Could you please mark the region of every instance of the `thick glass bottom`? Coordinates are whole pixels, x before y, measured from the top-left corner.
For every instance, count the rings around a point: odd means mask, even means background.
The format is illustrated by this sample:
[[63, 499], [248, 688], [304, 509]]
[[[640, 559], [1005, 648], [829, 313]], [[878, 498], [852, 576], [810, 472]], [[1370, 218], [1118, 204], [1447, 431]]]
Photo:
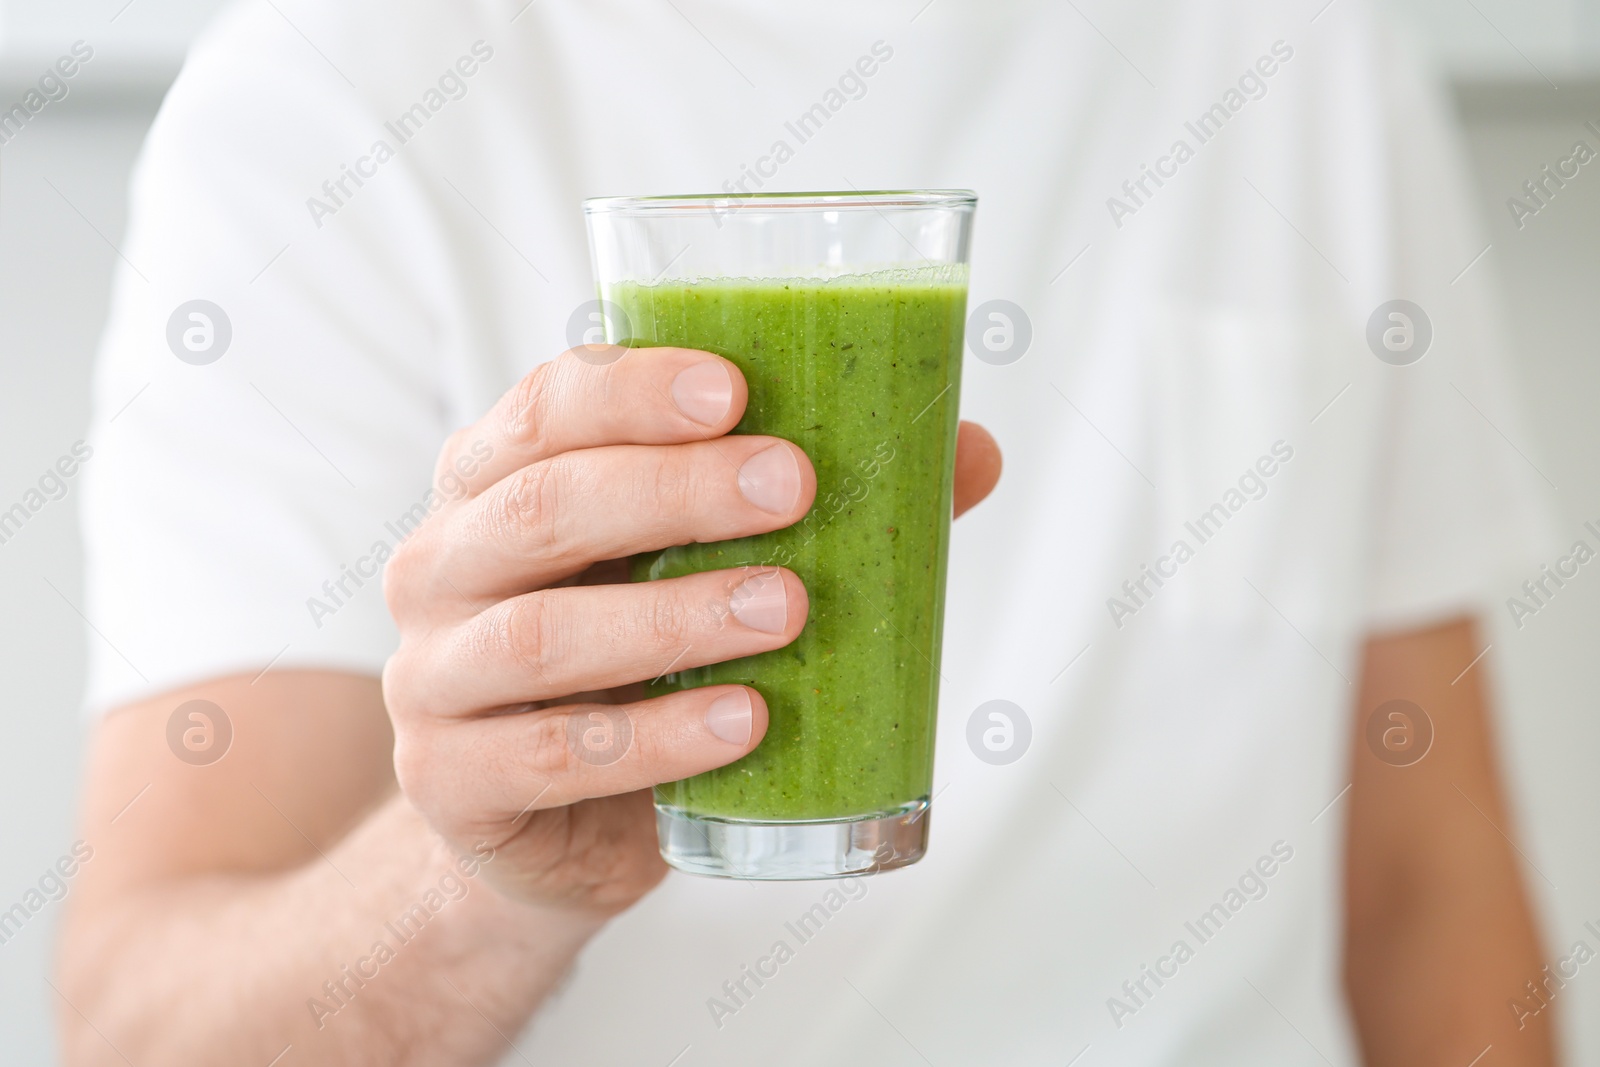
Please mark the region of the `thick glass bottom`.
[[805, 822], [768, 822], [727, 819], [693, 814], [661, 803], [655, 807], [661, 855], [672, 867], [693, 874], [753, 880], [799, 880], [837, 878], [894, 869], [915, 863], [926, 853], [930, 806], [926, 796], [902, 807], [851, 819]]

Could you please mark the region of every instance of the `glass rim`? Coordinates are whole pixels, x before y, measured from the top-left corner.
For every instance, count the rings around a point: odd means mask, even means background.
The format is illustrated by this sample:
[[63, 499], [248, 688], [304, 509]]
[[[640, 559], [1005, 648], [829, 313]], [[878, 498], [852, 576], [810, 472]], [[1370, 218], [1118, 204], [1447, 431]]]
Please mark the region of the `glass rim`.
[[592, 197], [582, 201], [585, 215], [650, 215], [709, 210], [720, 212], [763, 210], [782, 212], [810, 210], [845, 210], [897, 208], [961, 210], [972, 211], [977, 204], [977, 194], [971, 189], [922, 189], [918, 190], [893, 190], [688, 194]]

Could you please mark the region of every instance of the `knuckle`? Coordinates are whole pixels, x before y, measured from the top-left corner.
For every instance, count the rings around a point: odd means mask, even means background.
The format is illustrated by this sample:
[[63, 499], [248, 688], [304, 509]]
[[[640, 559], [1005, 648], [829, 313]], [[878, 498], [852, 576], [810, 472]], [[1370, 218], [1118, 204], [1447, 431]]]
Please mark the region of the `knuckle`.
[[427, 534], [424, 530], [419, 530], [395, 546], [382, 571], [382, 586], [385, 602], [391, 615], [398, 622], [409, 620], [420, 608], [425, 599], [430, 574], [433, 568]]
[[401, 791], [414, 806], [426, 814], [436, 813], [437, 808], [436, 797], [437, 763], [431, 747], [413, 731], [397, 731], [393, 748], [393, 764], [397, 783]]
[[577, 761], [571, 738], [574, 734], [573, 717], [583, 713], [581, 708], [561, 714], [540, 714], [532, 716], [525, 744], [524, 759], [527, 766], [537, 768], [540, 773], [553, 779], [568, 776], [577, 769]]
[[663, 642], [674, 642], [693, 635], [699, 628], [701, 612], [689, 603], [675, 595], [658, 599], [651, 612], [648, 621], [650, 630]]
[[466, 833], [473, 821], [471, 813], [463, 810], [460, 794], [460, 769], [430, 736], [408, 733], [396, 737], [392, 759], [397, 785], [405, 799], [427, 822], [433, 829], [447, 839], [455, 839]]
[[503, 429], [508, 439], [521, 442], [536, 449], [544, 442], [556, 388], [556, 378], [561, 361], [542, 364], [526, 375], [513, 387], [504, 410]]
[[396, 737], [410, 736], [427, 728], [430, 695], [428, 691], [430, 683], [436, 676], [432, 644], [411, 634], [402, 637], [398, 648], [384, 663], [380, 678], [382, 696]]
[[657, 450], [655, 462], [644, 471], [639, 489], [642, 501], [648, 505], [644, 510], [646, 514], [654, 513], [664, 517], [693, 515], [700, 493], [700, 481], [699, 472], [691, 457], [689, 448], [668, 447]]
[[[403, 647], [387, 659], [381, 671], [381, 688], [385, 706], [392, 718], [398, 720], [403, 718], [407, 703], [405, 698], [408, 669], [408, 653]], [[396, 721], [395, 726], [396, 732], [401, 729], [400, 723]]]
[[565, 465], [558, 461], [545, 461], [522, 468], [508, 483], [491, 510], [490, 522], [496, 527], [495, 534], [513, 543], [538, 551], [547, 550], [559, 541], [558, 523], [564, 497]]
[[420, 801], [420, 786], [425, 779], [428, 761], [420, 752], [421, 747], [408, 734], [397, 731], [392, 752], [392, 757], [397, 783], [400, 789], [415, 805]]
[[703, 612], [696, 606], [675, 593], [659, 593], [649, 588], [653, 583], [643, 583], [639, 589], [646, 596], [630, 610], [618, 613], [612, 620], [610, 638], [614, 648], [627, 649], [674, 647], [681, 644], [699, 630]]
[[560, 717], [564, 730], [564, 748], [559, 758], [565, 761], [564, 769], [581, 774], [584, 768], [599, 768], [610, 767], [635, 752], [635, 722], [626, 705], [589, 703], [573, 707]]
[[470, 639], [479, 646], [469, 651], [474, 661], [488, 663], [512, 661], [526, 669], [537, 678], [544, 678], [547, 667], [558, 659], [561, 638], [557, 613], [548, 597], [541, 593], [531, 593], [507, 601], [480, 625], [472, 628]]
[[679, 736], [673, 732], [651, 728], [651, 724], [647, 718], [630, 733], [627, 755], [645, 767], [669, 766], [679, 755], [675, 742]]

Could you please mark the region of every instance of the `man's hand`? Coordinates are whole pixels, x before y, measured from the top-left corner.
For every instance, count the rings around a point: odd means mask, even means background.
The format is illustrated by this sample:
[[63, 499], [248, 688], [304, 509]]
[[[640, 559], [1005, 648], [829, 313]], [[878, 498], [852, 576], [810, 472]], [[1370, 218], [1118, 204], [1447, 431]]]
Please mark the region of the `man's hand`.
[[[565, 584], [596, 564], [675, 545], [733, 539], [782, 529], [806, 515], [817, 489], [812, 465], [797, 445], [772, 437], [728, 434], [744, 413], [747, 385], [733, 363], [694, 349], [656, 348], [629, 351], [612, 364], [595, 365], [568, 354], [530, 374], [480, 421], [452, 436], [438, 460], [438, 483], [471, 470], [463, 489], [401, 547], [385, 571], [385, 590], [402, 642], [384, 673], [384, 698], [395, 725], [395, 771], [404, 793], [446, 839], [463, 852], [486, 840], [497, 856], [486, 877], [514, 898], [611, 913], [632, 903], [662, 877], [648, 788], [730, 763], [756, 748], [767, 727], [767, 707], [756, 689], [713, 686], [613, 706], [631, 721], [632, 741], [614, 762], [587, 761], [577, 739], [607, 723], [594, 702], [570, 698], [649, 680], [670, 668], [687, 669], [777, 649], [796, 639], [807, 617], [807, 593], [798, 576], [782, 568], [740, 568], [636, 584]], [[999, 455], [987, 433], [967, 426], [961, 503], [972, 503], [993, 485]]]
[[[791, 443], [727, 433], [742, 413], [746, 386], [732, 365], [706, 353], [656, 348], [598, 368], [568, 356], [535, 371], [479, 422], [446, 444], [437, 481], [465, 454], [475, 472], [390, 563], [386, 587], [404, 638], [385, 675], [394, 735], [378, 679], [336, 672], [277, 668], [203, 682], [111, 712], [99, 723], [86, 772], [81, 834], [95, 849], [66, 904], [57, 988], [65, 1063], [268, 1064], [291, 1043], [296, 1064], [473, 1065], [496, 1057], [607, 916], [637, 898], [662, 876], [647, 785], [734, 761], [761, 741], [766, 709], [755, 691], [728, 686], [625, 704], [636, 728], [630, 752], [607, 768], [582, 762], [567, 745], [567, 723], [616, 684], [654, 677], [692, 640], [683, 662], [702, 663], [782, 646], [804, 623], [805, 591], [793, 574], [726, 572], [634, 586], [600, 561], [691, 539], [710, 540], [776, 529], [803, 515], [814, 489], [809, 461]], [[165, 741], [172, 710], [191, 699], [223, 707], [234, 730], [225, 759], [200, 767], [176, 759]], [[980, 427], [963, 424], [957, 446], [956, 511], [982, 500], [999, 476], [999, 451]], [[425, 934], [396, 945], [389, 925], [427, 902]], [[374, 941], [390, 942], [394, 959], [374, 965]], [[395, 768], [417, 806], [395, 793]]]

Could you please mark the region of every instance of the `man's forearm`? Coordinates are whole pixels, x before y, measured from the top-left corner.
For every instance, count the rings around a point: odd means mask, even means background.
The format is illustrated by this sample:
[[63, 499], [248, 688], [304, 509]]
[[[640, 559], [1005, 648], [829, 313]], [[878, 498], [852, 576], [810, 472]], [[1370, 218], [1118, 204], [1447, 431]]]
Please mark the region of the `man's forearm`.
[[1384, 904], [1368, 910], [1347, 942], [1347, 970], [1354, 1009], [1370, 1066], [1459, 1067], [1488, 1050], [1478, 1067], [1547, 1067], [1556, 1062], [1549, 1013], [1519, 1021], [1507, 1006], [1515, 998], [1530, 1000], [1524, 983], [1542, 978], [1537, 936], [1528, 905], [1516, 878], [1517, 860], [1508, 847], [1499, 863], [1482, 861], [1496, 851], [1492, 842], [1482, 842], [1483, 850], [1454, 877], [1432, 887], [1398, 886]]
[[[1556, 1061], [1548, 1012], [1519, 1024], [1507, 1005], [1541, 977], [1540, 947], [1533, 911], [1509, 834], [1514, 833], [1500, 780], [1483, 679], [1489, 664], [1465, 672], [1483, 648], [1470, 622], [1460, 622], [1374, 639], [1367, 647], [1356, 723], [1346, 880], [1346, 983], [1368, 1067], [1548, 1067]], [[1376, 715], [1385, 731], [1377, 739], [1367, 725]]]
[[271, 1062], [292, 1044], [295, 1064], [480, 1064], [497, 1058], [602, 920], [512, 902], [476, 876], [493, 851], [484, 846], [476, 856], [453, 857], [402, 798], [388, 802], [337, 847], [299, 869], [267, 876], [204, 877], [151, 886], [116, 900], [83, 901], [66, 928], [68, 968], [61, 978], [66, 1062], [75, 1066], [159, 1062], [203, 1065]]

